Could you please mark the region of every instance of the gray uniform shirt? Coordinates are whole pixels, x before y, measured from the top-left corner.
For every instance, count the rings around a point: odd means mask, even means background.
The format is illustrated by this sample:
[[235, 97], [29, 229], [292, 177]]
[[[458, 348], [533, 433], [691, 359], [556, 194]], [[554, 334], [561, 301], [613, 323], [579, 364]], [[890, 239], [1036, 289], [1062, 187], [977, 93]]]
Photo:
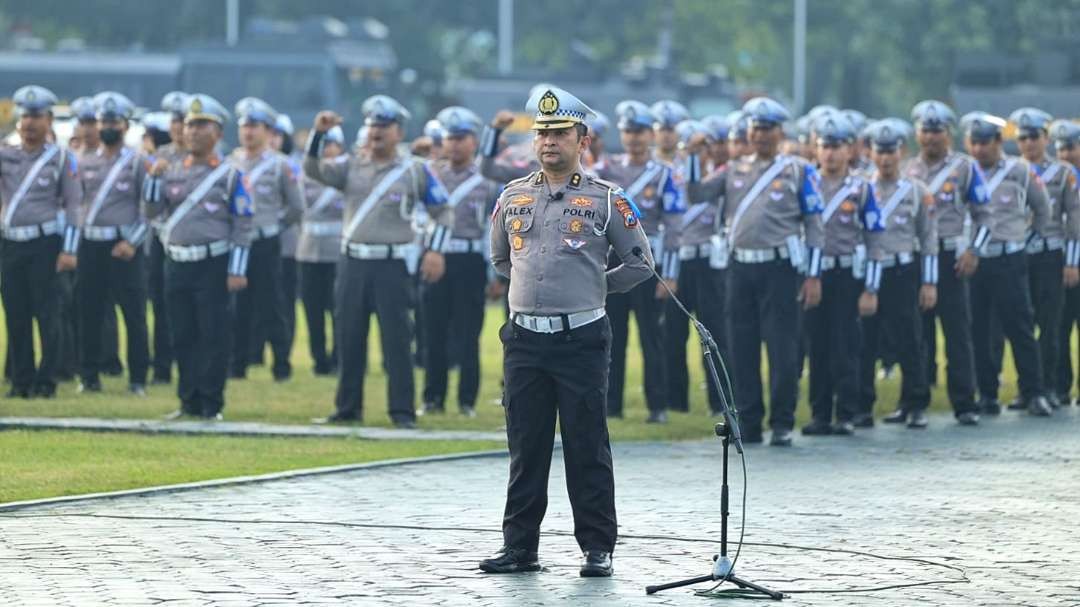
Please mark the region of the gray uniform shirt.
[[422, 159], [411, 156], [404, 158], [399, 155], [388, 161], [378, 162], [367, 157], [349, 156], [343, 161], [336, 159], [321, 160], [310, 156], [304, 157], [303, 172], [313, 179], [344, 192], [345, 202], [343, 220], [346, 230], [359, 208], [387, 174], [391, 173], [404, 161], [410, 165], [391, 185], [351, 235], [343, 234], [350, 242], [369, 244], [404, 244], [414, 241], [415, 234], [412, 221], [417, 202], [423, 203], [437, 220], [445, 210], [445, 190], [427, 170]]
[[1026, 239], [1028, 227], [1028, 210], [1032, 212], [1031, 227], [1037, 233], [1042, 234], [1049, 219], [1049, 197], [1042, 181], [1027, 162], [1019, 158], [1002, 158], [991, 167], [981, 167], [986, 178], [986, 186], [991, 199], [990, 208], [990, 242], [1020, 242]]
[[[244, 176], [244, 187], [255, 206], [254, 226], [258, 229], [263, 229], [278, 225], [282, 228], [286, 228], [298, 222], [303, 214], [304, 207], [302, 194], [300, 190], [299, 172], [294, 170], [290, 161], [285, 155], [269, 149], [256, 156], [250, 156], [241, 148], [237, 148], [230, 156], [230, 161]], [[263, 168], [257, 176], [252, 172], [258, 167]]]
[[[646, 236], [632, 208], [619, 193], [618, 185], [575, 172], [565, 187], [553, 186], [550, 193], [543, 172], [537, 172], [509, 184], [500, 196], [493, 215], [490, 234], [492, 263], [499, 274], [510, 278], [509, 303], [512, 312], [547, 316], [576, 313], [603, 307], [608, 293], [625, 292], [651, 276], [650, 265], [654, 263]], [[612, 247], [622, 264], [607, 270], [608, 249]], [[551, 198], [558, 190], [563, 192], [561, 199]], [[642, 259], [632, 252], [640, 247]]]
[[1078, 191], [1076, 174], [1072, 166], [1064, 162], [1053, 160], [1047, 160], [1039, 165], [1032, 165], [1040, 175], [1049, 197], [1050, 209], [1048, 221], [1039, 235], [1045, 238], [1061, 238], [1067, 240], [1080, 240], [1080, 191]]
[[297, 261], [316, 263], [336, 262], [340, 257], [340, 249], [344, 196], [342, 192], [309, 178], [304, 178], [304, 195], [306, 207], [296, 253]]
[[854, 254], [856, 246], [866, 243], [865, 232], [873, 230], [878, 224], [868, 225], [869, 213], [879, 213], [878, 202], [868, 181], [853, 171], [838, 179], [830, 179], [820, 173], [819, 188], [824, 205], [822, 216], [825, 232], [823, 254], [829, 256], [845, 256]]
[[80, 220], [82, 225], [127, 227], [134, 227], [143, 223], [144, 219], [140, 203], [142, 189], [147, 176], [148, 160], [140, 153], [129, 150], [130, 154], [125, 160], [110, 188], [105, 196], [93, 221], [89, 222], [88, 215], [106, 179], [123, 156], [122, 152], [112, 156], [107, 156], [103, 147], [93, 153], [83, 155], [79, 174], [83, 191], [83, 200]]
[[[902, 173], [925, 184], [936, 201], [937, 226], [939, 238], [946, 239], [963, 235], [965, 219], [969, 212], [976, 226], [989, 226], [990, 212], [986, 204], [988, 200], [983, 177], [972, 157], [952, 150], [941, 160], [929, 166], [921, 155], [908, 160], [902, 169]], [[949, 169], [947, 178], [941, 173]]]
[[733, 233], [729, 237], [734, 248], [751, 249], [765, 249], [785, 246], [788, 237], [802, 234], [807, 247], [821, 249], [824, 243], [824, 233], [820, 215], [822, 208], [821, 197], [816, 188], [814, 171], [803, 159], [787, 156], [766, 159], [751, 155], [731, 161], [704, 181], [689, 181], [687, 187], [688, 198], [693, 201], [721, 199], [725, 229], [730, 229], [738, 208], [757, 183], [769, 170], [775, 161], [784, 160], [787, 164], [749, 203]]
[[866, 233], [869, 258], [876, 260], [901, 253], [915, 253], [917, 248], [924, 255], [938, 255], [937, 221], [935, 215], [936, 203], [923, 184], [917, 180], [909, 178], [901, 178], [895, 181], [887, 181], [878, 176], [872, 183], [880, 212], [880, 222], [884, 227], [883, 231]]
[[[79, 222], [79, 210], [82, 198], [82, 188], [77, 176], [77, 160], [68, 150], [59, 149], [49, 160], [33, 180], [11, 217], [8, 226], [13, 227], [37, 225], [56, 220], [62, 211], [68, 224], [75, 225]], [[46, 145], [30, 154], [21, 147], [11, 146], [0, 146], [0, 219], [6, 218], [14, 195], [30, 170], [51, 145]]]
[[[178, 221], [165, 245], [202, 245], [224, 240], [236, 247], [249, 247], [254, 237], [253, 217], [250, 208], [251, 203], [243, 192], [238, 190], [237, 183], [243, 177], [234, 167], [216, 180], [213, 185], [194, 207]], [[160, 216], [164, 222], [168, 222], [170, 216], [222, 161], [216, 158], [213, 164], [193, 163], [189, 156], [182, 160], [170, 164], [160, 179], [162, 200], [158, 202], [146, 201], [145, 212], [148, 218]], [[238, 209], [236, 205], [244, 205], [246, 209]]]
[[617, 184], [643, 213], [641, 224], [647, 236], [652, 237], [662, 235], [665, 249], [676, 246], [680, 217], [684, 210], [677, 187], [674, 180], [672, 167], [657, 160], [650, 159], [643, 164], [631, 164], [627, 155], [621, 155], [604, 165], [597, 173], [600, 178]]
[[442, 223], [451, 229], [452, 238], [473, 240], [485, 238], [488, 233], [488, 218], [501, 190], [500, 184], [490, 179], [484, 178], [467, 189], [459, 192], [459, 188], [475, 176], [480, 175], [479, 166], [471, 163], [461, 170], [455, 170], [448, 161], [442, 160], [431, 164], [432, 171], [445, 187], [451, 201], [457, 199], [456, 205], [442, 217]]

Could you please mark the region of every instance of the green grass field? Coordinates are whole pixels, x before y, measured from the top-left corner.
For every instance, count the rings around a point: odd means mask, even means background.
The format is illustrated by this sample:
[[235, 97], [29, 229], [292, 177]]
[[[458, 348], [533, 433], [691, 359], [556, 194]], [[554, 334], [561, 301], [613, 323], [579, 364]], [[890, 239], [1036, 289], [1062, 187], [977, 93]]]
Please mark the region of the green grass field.
[[[50, 432], [29, 433], [0, 431], [0, 501], [110, 490], [315, 466], [476, 449], [476, 444], [428, 442], [371, 442], [342, 439], [308, 439], [152, 436]], [[246, 380], [228, 382], [226, 420], [302, 424], [331, 412], [336, 379], [313, 376], [302, 312], [298, 313], [296, 342], [293, 351], [294, 379], [284, 384], [273, 383], [268, 367], [252, 367]], [[74, 382], [61, 384], [57, 398], [49, 400], [0, 399], [0, 416], [88, 417], [153, 419], [177, 409], [175, 386], [149, 386], [149, 396], [140, 399], [126, 393], [127, 379], [105, 377], [103, 393], [79, 395]], [[694, 339], [688, 345], [692, 390], [691, 414], [672, 413], [669, 425], [647, 425], [637, 338], [632, 334], [628, 357], [625, 420], [610, 420], [612, 440], [674, 440], [710, 438], [714, 421], [707, 412], [699, 347]], [[446, 415], [419, 418], [420, 429], [501, 430], [504, 420], [500, 400], [501, 348], [496, 332], [504, 317], [500, 307], [489, 307], [482, 339], [482, 384], [476, 419], [466, 418], [456, 413], [456, 378], [452, 372]], [[386, 377], [382, 369], [377, 334], [370, 335], [371, 357], [365, 391], [365, 425], [390, 426], [386, 411]], [[879, 382], [878, 413], [889, 412], [895, 404], [899, 388], [899, 377]], [[1004, 402], [1016, 393], [1011, 355], [1007, 354], [1001, 398]], [[801, 382], [798, 421], [802, 425], [809, 416], [805, 376]], [[941, 367], [941, 385], [933, 391], [933, 409], [948, 410]], [[417, 370], [417, 395], [421, 392], [423, 373]]]

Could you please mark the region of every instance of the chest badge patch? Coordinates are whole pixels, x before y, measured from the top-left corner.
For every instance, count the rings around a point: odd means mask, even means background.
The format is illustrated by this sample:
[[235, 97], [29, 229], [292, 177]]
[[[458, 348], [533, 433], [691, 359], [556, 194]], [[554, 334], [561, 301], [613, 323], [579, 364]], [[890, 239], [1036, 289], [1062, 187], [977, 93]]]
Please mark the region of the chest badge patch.
[[579, 250], [584, 247], [587, 243], [585, 240], [573, 238], [564, 238], [563, 241], [570, 249], [575, 250]]
[[571, 205], [584, 208], [588, 208], [593, 206], [593, 202], [591, 199], [584, 197], [576, 197], [571, 200]]
[[512, 237], [511, 242], [513, 250], [518, 251], [523, 250], [525, 241], [523, 237], [516, 234]]
[[579, 219], [574, 219], [569, 222], [569, 229], [571, 233], [581, 233], [583, 229], [584, 225], [583, 221]]

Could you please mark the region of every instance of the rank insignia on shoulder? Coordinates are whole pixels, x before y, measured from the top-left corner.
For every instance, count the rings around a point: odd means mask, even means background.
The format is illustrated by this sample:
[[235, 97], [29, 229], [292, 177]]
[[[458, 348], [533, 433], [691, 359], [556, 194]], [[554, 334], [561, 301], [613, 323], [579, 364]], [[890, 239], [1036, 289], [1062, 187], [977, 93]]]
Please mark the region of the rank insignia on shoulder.
[[573, 187], [579, 187], [582, 181], [582, 177], [580, 173], [574, 173], [571, 178], [569, 184]]
[[524, 238], [519, 235], [513, 235], [511, 242], [513, 250], [518, 251], [522, 250], [524, 247]]

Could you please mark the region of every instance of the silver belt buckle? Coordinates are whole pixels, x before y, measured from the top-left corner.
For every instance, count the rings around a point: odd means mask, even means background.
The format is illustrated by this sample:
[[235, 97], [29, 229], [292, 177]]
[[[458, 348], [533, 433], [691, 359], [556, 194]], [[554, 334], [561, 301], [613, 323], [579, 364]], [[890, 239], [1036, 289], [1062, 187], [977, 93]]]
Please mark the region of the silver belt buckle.
[[553, 332], [552, 323], [551, 317], [538, 317], [537, 322], [538, 331], [549, 333]]

